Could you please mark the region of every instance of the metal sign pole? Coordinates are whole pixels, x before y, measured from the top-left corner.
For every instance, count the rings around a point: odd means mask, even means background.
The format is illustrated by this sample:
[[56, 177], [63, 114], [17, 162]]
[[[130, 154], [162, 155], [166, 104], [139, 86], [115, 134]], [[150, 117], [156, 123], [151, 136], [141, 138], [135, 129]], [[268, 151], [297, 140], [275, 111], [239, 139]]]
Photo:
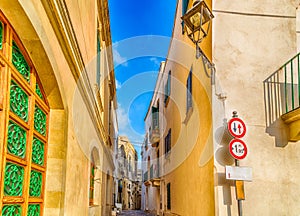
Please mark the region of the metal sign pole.
[[[242, 216], [242, 201], [244, 198], [244, 181], [240, 181], [236, 180], [235, 182], [236, 192], [236, 196], [238, 207], [238, 215], [241, 216]], [[239, 164], [239, 162], [236, 158], [235, 160], [235, 164], [238, 168]]]
[[[242, 216], [242, 200], [246, 199], [245, 198], [244, 193], [244, 181], [241, 181], [235, 180], [236, 193], [236, 197], [238, 206], [238, 216]], [[237, 112], [235, 111], [234, 110], [232, 118], [233, 116], [233, 118], [237, 118], [238, 116]], [[239, 160], [235, 159], [235, 166], [239, 167]]]

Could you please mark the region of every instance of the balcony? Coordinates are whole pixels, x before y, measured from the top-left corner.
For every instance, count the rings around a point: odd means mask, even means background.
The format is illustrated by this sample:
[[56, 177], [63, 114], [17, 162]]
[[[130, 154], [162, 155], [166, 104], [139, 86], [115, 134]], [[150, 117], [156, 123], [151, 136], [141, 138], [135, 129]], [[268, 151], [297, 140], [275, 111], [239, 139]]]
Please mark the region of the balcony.
[[152, 107], [152, 111], [151, 116], [152, 117], [151, 121], [151, 125], [149, 129], [150, 140], [152, 147], [158, 147], [157, 144], [159, 142], [160, 138], [159, 118], [159, 112], [158, 108], [154, 107]]
[[152, 184], [153, 187], [160, 187], [160, 182], [159, 169], [159, 165], [158, 163], [154, 165], [154, 164], [151, 165], [150, 170], [150, 180]]
[[150, 132], [150, 138], [151, 146], [154, 147], [158, 147], [158, 146], [157, 142], [158, 143], [160, 139], [160, 135], [159, 128], [154, 128], [156, 129], [152, 129]]
[[299, 53], [291, 59], [271, 75], [263, 82], [264, 86], [265, 113], [266, 115], [266, 124], [267, 128], [276, 125], [277, 119], [282, 119], [284, 123], [288, 126], [288, 140], [295, 142], [300, 140], [300, 84], [300, 58]]

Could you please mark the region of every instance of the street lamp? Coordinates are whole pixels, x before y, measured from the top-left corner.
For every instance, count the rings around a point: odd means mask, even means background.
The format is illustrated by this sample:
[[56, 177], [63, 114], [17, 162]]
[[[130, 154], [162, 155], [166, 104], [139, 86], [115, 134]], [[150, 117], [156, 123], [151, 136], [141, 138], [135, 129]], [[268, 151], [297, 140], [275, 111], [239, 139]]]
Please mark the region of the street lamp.
[[[187, 26], [187, 34], [188, 36], [196, 46], [196, 56], [197, 60], [201, 55], [205, 73], [210, 79], [211, 77], [211, 84], [214, 85], [215, 83], [215, 67], [213, 63], [211, 63], [201, 49], [199, 45], [202, 41], [208, 34], [211, 22], [211, 21], [214, 17], [211, 11], [203, 0], [195, 0], [194, 4], [193, 2], [193, 7], [184, 14], [181, 18], [186, 26]], [[208, 73], [207, 69], [210, 69], [210, 74]]]
[[181, 18], [186, 26], [187, 26], [187, 34], [188, 36], [196, 46], [196, 58], [199, 58], [203, 53], [200, 48], [199, 45], [202, 41], [208, 34], [209, 29], [210, 27], [210, 23], [212, 19], [214, 17], [212, 13], [206, 4], [203, 0], [197, 0], [193, 3], [193, 7], [184, 14]]

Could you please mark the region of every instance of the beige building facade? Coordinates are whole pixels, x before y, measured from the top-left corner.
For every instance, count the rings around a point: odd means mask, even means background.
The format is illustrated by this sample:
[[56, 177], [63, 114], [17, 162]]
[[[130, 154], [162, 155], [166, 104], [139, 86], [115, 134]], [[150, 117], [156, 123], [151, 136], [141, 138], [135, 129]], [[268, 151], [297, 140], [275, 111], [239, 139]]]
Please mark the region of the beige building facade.
[[1, 199], [0, 208], [3, 215], [110, 215], [113, 204], [113, 174], [114, 168], [113, 153], [116, 148], [116, 142], [113, 138], [117, 132], [115, 85], [112, 55], [107, 1], [47, 1], [17, 1], [5, 0], [0, 2], [0, 123], [0, 156], [1, 177], [0, 194]]
[[142, 192], [142, 209], [156, 214], [159, 214], [161, 210], [160, 207], [164, 201], [160, 198], [164, 198], [159, 195], [163, 193], [163, 187], [161, 184], [161, 165], [162, 160], [160, 152], [163, 150], [160, 139], [162, 133], [164, 135], [164, 125], [165, 123], [162, 115], [164, 108], [164, 102], [165, 96], [164, 92], [165, 84], [167, 83], [168, 77], [164, 73], [165, 62], [161, 62], [157, 80], [153, 96], [150, 103], [147, 113], [144, 120], [145, 124], [145, 129], [146, 133], [144, 143], [141, 150], [142, 162], [143, 177]]
[[138, 178], [137, 174], [138, 170], [137, 165], [138, 159], [137, 152], [127, 136], [120, 135], [118, 138], [118, 151], [116, 163], [116, 178], [117, 190], [116, 192], [117, 196], [115, 201], [117, 206], [121, 205], [123, 210], [129, 210], [140, 209], [139, 187], [141, 183]]
[[[300, 177], [297, 173], [300, 133], [299, 102], [299, 58], [298, 51], [299, 1], [246, 2], [236, 1], [204, 1], [214, 16], [207, 37], [200, 42], [200, 56], [196, 58], [196, 48], [188, 36], [187, 25], [183, 25], [181, 17], [191, 9], [196, 1], [178, 0], [172, 38], [163, 71], [159, 72], [154, 94], [145, 119], [146, 134], [144, 147], [142, 149], [144, 182], [142, 192], [142, 207], [159, 215], [297, 215], [299, 211], [299, 200], [296, 196], [299, 192]], [[252, 170], [251, 181], [244, 181], [244, 198], [237, 202], [235, 180], [229, 180], [225, 173], [225, 166], [235, 166], [235, 160], [229, 152], [229, 144], [233, 137], [229, 134], [227, 124], [233, 116], [234, 110], [245, 123], [247, 133], [241, 138], [247, 145], [248, 152], [245, 158], [239, 160], [239, 166], [248, 167]], [[160, 174], [157, 180], [149, 174], [158, 157]], [[159, 130], [155, 131], [153, 117], [154, 112], [159, 112]], [[154, 133], [158, 138], [151, 140]], [[169, 73], [171, 78], [169, 84], [168, 79]]]
[[240, 166], [247, 166], [252, 168], [253, 178], [252, 182], [245, 182], [245, 198], [242, 208], [244, 215], [298, 215], [300, 200], [296, 198], [299, 191], [300, 177], [297, 171], [299, 162], [299, 113], [299, 66], [297, 62], [299, 47], [298, 39], [299, 17], [299, 1], [283, 1], [262, 2], [258, 1], [246, 2], [234, 1], [228, 2], [214, 1], [213, 10], [215, 17], [213, 21], [213, 61], [216, 67], [216, 82], [214, 88], [212, 104], [214, 120], [213, 133], [214, 140], [216, 196], [218, 215], [237, 214], [237, 203], [235, 199], [235, 193], [230, 181], [224, 181], [224, 165], [233, 165], [233, 161], [229, 155], [224, 154], [224, 149], [228, 142], [224, 133], [224, 121], [228, 121], [232, 116], [232, 111], [237, 111], [239, 116], [245, 122], [247, 129], [246, 135], [242, 138], [248, 147], [248, 154], [245, 159], [240, 161]]

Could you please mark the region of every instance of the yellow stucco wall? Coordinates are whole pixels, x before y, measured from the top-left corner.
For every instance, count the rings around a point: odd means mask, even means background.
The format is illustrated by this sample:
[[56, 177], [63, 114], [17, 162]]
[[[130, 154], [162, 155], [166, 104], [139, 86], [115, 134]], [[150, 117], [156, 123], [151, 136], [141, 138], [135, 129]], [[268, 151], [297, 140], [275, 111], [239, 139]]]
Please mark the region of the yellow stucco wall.
[[[172, 128], [172, 142], [171, 154], [167, 156], [163, 161], [163, 167], [165, 174], [162, 179], [163, 181], [162, 187], [166, 187], [169, 182], [171, 185], [171, 209], [166, 211], [167, 215], [177, 214], [185, 216], [196, 215], [214, 215], [215, 210], [214, 197], [214, 176], [213, 171], [214, 167], [212, 135], [211, 84], [211, 80], [204, 72], [201, 58], [195, 59], [195, 47], [187, 36], [182, 33], [181, 18], [182, 14], [181, 5], [181, 1], [178, 2], [173, 33], [173, 40], [170, 45], [168, 59], [166, 62], [165, 73], [171, 70], [172, 76], [170, 101], [165, 110], [164, 114], [167, 120], [167, 129]], [[193, 73], [192, 83], [193, 111], [189, 114], [186, 113], [186, 85], [188, 74], [191, 69]], [[211, 42], [211, 32], [208, 37], [201, 43], [201, 48], [210, 60], [212, 47]], [[164, 188], [165, 209], [167, 204], [166, 188]], [[211, 5], [211, 1], [206, 1], [207, 5]]]

